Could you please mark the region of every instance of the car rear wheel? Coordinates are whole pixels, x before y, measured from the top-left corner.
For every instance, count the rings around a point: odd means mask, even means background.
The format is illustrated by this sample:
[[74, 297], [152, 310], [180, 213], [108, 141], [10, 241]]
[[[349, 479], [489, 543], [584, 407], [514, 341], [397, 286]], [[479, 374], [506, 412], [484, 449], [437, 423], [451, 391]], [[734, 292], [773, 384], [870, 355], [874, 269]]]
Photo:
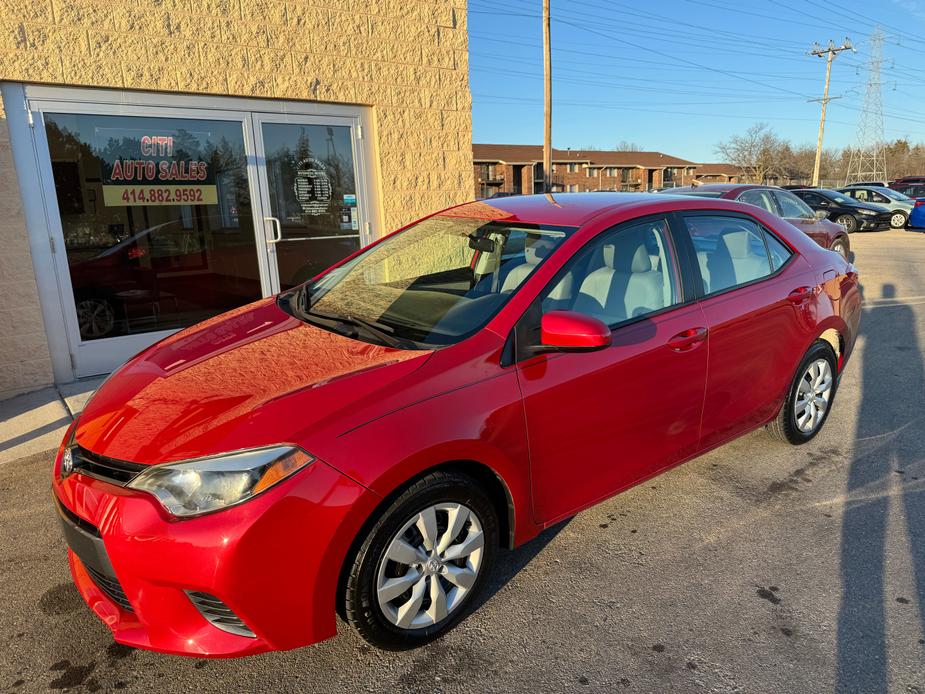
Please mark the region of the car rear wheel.
[[346, 618], [368, 642], [382, 649], [399, 650], [417, 647], [438, 638], [461, 620], [473, 605], [493, 564], [498, 544], [498, 519], [493, 503], [472, 479], [459, 473], [435, 472], [417, 481], [396, 498], [369, 530], [355, 555], [345, 584], [344, 605]]
[[835, 354], [828, 342], [816, 341], [800, 363], [787, 397], [776, 419], [768, 425], [767, 429], [776, 438], [794, 445], [806, 443], [816, 436], [824, 424], [829, 414], [837, 387]]
[[830, 250], [834, 251], [838, 253], [844, 258], [848, 261], [848, 247], [845, 241], [841, 239], [837, 239], [831, 244]]
[[907, 217], [905, 213], [901, 212], [895, 212], [891, 215], [890, 222], [891, 228], [896, 229], [901, 229], [905, 227], [907, 223]]
[[837, 217], [835, 221], [846, 229], [849, 234], [857, 230], [858, 226], [857, 220], [853, 216], [846, 214]]

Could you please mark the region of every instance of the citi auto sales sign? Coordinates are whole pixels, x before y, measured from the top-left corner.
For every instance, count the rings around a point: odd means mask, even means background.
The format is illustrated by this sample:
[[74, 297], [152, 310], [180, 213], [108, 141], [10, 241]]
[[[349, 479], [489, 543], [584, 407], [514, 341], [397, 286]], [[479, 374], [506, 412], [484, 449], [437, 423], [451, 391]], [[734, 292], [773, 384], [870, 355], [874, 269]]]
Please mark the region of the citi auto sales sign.
[[179, 146], [175, 135], [159, 133], [140, 134], [134, 132], [124, 134], [119, 154], [103, 162], [103, 190], [104, 206], [111, 207], [147, 205], [217, 204], [217, 192], [214, 175], [208, 162], [201, 160], [196, 152], [189, 152], [189, 137], [185, 138], [185, 146]]

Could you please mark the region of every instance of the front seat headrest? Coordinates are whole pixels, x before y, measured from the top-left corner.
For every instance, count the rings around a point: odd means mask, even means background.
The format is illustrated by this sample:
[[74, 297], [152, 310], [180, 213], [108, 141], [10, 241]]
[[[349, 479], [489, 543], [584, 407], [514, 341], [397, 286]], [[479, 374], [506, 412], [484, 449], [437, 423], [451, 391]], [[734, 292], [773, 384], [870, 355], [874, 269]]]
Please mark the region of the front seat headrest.
[[[638, 273], [652, 270], [652, 262], [644, 243], [639, 243], [633, 252], [622, 253], [618, 256], [612, 259], [611, 267], [621, 272]], [[606, 252], [607, 246], [605, 246], [605, 263], [607, 254]], [[613, 256], [613, 249], [610, 254]], [[611, 250], [615, 247], [610, 246]]]

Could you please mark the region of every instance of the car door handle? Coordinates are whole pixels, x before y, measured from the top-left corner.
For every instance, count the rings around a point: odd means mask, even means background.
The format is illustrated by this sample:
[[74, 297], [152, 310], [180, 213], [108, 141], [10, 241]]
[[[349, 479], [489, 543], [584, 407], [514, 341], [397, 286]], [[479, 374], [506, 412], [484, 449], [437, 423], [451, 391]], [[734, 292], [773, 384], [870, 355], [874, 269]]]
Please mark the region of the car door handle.
[[708, 334], [708, 329], [704, 327], [698, 327], [685, 330], [677, 334], [668, 340], [667, 345], [670, 349], [679, 352], [688, 350], [695, 347], [706, 339]]
[[787, 300], [796, 305], [804, 303], [814, 296], [814, 287], [803, 286], [793, 290], [787, 295]]

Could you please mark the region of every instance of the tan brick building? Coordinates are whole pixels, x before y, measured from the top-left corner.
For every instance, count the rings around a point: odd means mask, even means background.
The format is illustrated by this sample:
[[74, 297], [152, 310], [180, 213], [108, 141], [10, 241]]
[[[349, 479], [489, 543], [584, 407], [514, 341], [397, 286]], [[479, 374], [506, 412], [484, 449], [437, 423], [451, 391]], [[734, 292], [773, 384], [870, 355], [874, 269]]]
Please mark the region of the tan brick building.
[[699, 182], [704, 183], [742, 183], [746, 181], [746, 176], [744, 171], [735, 165], [723, 163], [705, 163], [699, 165], [694, 178]]
[[[644, 191], [666, 187], [689, 185], [694, 178], [699, 165], [695, 163], [658, 152], [639, 152], [594, 150], [590, 151], [553, 149], [551, 180], [554, 192], [577, 192], [601, 190], [620, 191]], [[542, 146], [536, 145], [473, 144], [474, 191], [477, 198], [486, 198], [498, 192], [527, 194], [541, 191], [543, 176], [542, 167], [543, 157]]]
[[465, 0], [48, 0], [2, 0], [4, 21], [0, 26], [0, 77], [5, 115], [0, 131], [0, 396], [108, 371], [136, 351], [179, 328], [303, 280], [355, 248], [419, 215], [472, 197], [471, 118]]

